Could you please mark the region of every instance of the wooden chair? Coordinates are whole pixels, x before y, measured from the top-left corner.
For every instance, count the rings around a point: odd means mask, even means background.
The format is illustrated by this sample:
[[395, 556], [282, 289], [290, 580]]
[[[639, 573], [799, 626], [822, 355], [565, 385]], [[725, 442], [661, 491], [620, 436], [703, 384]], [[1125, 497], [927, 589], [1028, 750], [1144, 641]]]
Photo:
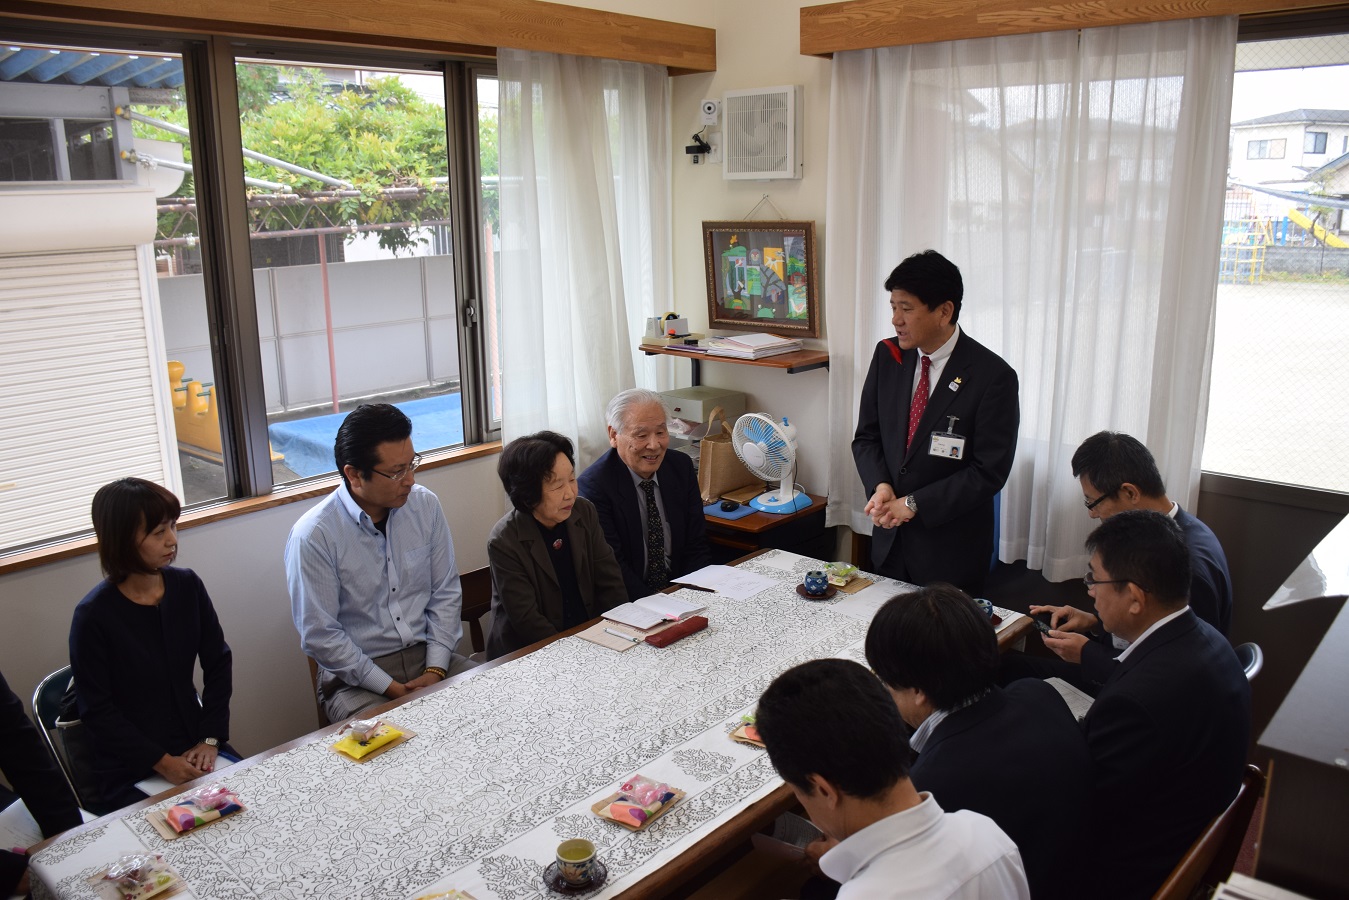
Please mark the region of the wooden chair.
[[476, 654], [485, 652], [485, 639], [480, 620], [491, 609], [492, 589], [491, 573], [489, 566], [475, 570], [461, 573], [462, 603], [461, 620], [467, 624], [473, 649]]
[[1215, 818], [1195, 842], [1154, 896], [1152, 900], [1189, 900], [1196, 895], [1207, 897], [1210, 890], [1230, 876], [1246, 835], [1256, 803], [1264, 791], [1265, 777], [1257, 766], [1249, 765], [1238, 793], [1226, 810]]

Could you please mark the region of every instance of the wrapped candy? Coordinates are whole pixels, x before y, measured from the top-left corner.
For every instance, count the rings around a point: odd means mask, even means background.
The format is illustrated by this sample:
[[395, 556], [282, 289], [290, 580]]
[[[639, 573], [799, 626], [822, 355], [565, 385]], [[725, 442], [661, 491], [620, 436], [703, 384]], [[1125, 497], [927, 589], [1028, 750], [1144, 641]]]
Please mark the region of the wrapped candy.
[[219, 783], [212, 783], [197, 789], [186, 795], [181, 802], [167, 809], [164, 814], [167, 822], [174, 831], [181, 833], [243, 809], [236, 795]]
[[125, 900], [144, 900], [169, 889], [181, 881], [159, 854], [139, 854], [121, 857], [104, 871], [103, 880], [113, 884], [119, 896]]
[[654, 813], [666, 802], [673, 798], [674, 794], [667, 784], [655, 782], [638, 774], [622, 785], [620, 801], [636, 804], [644, 809], [649, 813]]
[[386, 722], [375, 722], [372, 730], [366, 732], [364, 738], [358, 736], [354, 729], [348, 729], [340, 740], [333, 744], [333, 748], [355, 759], [359, 760], [403, 736], [403, 732]]
[[376, 731], [381, 723], [378, 719], [372, 719], [368, 720], [355, 720], [351, 722], [349, 728], [352, 735], [360, 742], [367, 742]]

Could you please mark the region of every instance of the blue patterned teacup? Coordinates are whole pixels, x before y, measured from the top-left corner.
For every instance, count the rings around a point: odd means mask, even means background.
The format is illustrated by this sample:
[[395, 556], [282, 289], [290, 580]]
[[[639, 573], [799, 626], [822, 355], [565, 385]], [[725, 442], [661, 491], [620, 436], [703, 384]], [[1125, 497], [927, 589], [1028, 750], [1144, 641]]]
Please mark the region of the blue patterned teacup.
[[828, 579], [826, 573], [822, 570], [811, 570], [806, 572], [803, 581], [803, 585], [806, 592], [813, 596], [819, 596], [825, 594], [828, 588]]
[[584, 839], [569, 839], [559, 844], [556, 853], [558, 868], [563, 880], [567, 885], [575, 887], [587, 885], [593, 880], [596, 860], [595, 846], [591, 841]]

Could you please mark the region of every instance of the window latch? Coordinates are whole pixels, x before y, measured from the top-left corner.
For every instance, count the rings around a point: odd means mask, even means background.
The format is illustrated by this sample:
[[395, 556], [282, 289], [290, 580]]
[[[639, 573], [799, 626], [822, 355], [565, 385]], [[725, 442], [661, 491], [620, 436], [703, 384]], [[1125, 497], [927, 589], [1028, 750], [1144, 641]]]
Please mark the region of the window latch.
[[465, 324], [471, 327], [476, 327], [478, 323], [478, 313], [475, 304], [475, 300], [470, 299], [465, 302], [464, 309]]

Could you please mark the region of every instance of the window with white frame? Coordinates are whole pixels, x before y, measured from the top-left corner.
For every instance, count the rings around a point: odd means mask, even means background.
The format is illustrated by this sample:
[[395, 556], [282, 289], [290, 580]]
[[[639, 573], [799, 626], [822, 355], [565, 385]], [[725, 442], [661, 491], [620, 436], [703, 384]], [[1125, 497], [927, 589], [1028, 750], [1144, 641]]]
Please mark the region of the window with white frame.
[[1247, 159], [1281, 159], [1285, 157], [1286, 139], [1268, 139], [1264, 140], [1250, 140], [1247, 145]]

